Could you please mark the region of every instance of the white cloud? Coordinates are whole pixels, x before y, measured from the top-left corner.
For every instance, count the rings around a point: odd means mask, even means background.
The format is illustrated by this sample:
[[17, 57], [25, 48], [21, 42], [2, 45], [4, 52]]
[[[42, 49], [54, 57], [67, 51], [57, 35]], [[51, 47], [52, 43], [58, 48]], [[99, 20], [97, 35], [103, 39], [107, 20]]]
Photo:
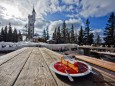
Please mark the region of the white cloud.
[[73, 4], [74, 2], [74, 0], [64, 0], [62, 1], [66, 4]]
[[0, 5], [4, 8], [6, 9], [3, 11], [4, 16], [3, 14], [4, 18], [6, 18], [7, 19], [15, 17], [20, 18], [21, 18], [22, 15], [17, 7], [6, 4], [4, 4]]
[[[41, 18], [42, 19], [44, 15], [47, 15], [46, 11], [47, 12], [51, 9], [48, 8], [49, 4], [48, 0], [38, 0], [40, 1], [34, 0], [0, 0], [0, 6], [4, 7], [8, 12], [9, 15], [9, 12], [11, 16], [15, 15], [16, 18], [16, 15], [18, 17], [27, 19], [29, 13], [30, 15], [33, 9], [33, 3], [36, 11], [37, 11], [37, 16], [36, 14], [37, 18]], [[17, 15], [16, 14], [17, 12]]]
[[87, 0], [82, 0], [81, 3], [83, 7], [81, 10], [80, 14], [84, 17], [86, 18], [89, 17], [97, 17], [104, 16], [111, 12], [114, 12], [115, 10], [115, 0], [90, 0], [88, 3]]
[[65, 22], [68, 24], [73, 24], [77, 23], [81, 24], [81, 19], [80, 18], [78, 19], [70, 19]]
[[[45, 15], [46, 16], [49, 13], [54, 13], [59, 11], [61, 12], [65, 11], [72, 12], [77, 12], [75, 13], [79, 12], [80, 15], [81, 15], [86, 18], [91, 16], [92, 17], [97, 17], [105, 15], [113, 11], [115, 11], [115, 7], [114, 6], [115, 0], [90, 0], [89, 2], [86, 0], [62, 0], [62, 2], [60, 2], [61, 3], [65, 3], [65, 4], [60, 6], [60, 4], [59, 4], [59, 0], [37, 0], [39, 1], [35, 0], [0, 0], [0, 6], [6, 7], [5, 8], [8, 12], [8, 8], [12, 8], [9, 13], [11, 14], [10, 16], [14, 15], [18, 17], [27, 19], [28, 14], [31, 14], [32, 8], [34, 3], [35, 9], [37, 12], [37, 18], [39, 18], [43, 19]], [[79, 8], [80, 11], [78, 11], [78, 10], [77, 6], [81, 5], [82, 5], [81, 11]], [[13, 12], [14, 10], [18, 12]], [[75, 7], [72, 5], [76, 5]], [[2, 5], [7, 4], [4, 6]], [[17, 13], [18, 15], [15, 14]], [[13, 6], [12, 4], [13, 2]]]
[[37, 19], [36, 24], [35, 22], [35, 27], [42, 30], [48, 26], [50, 22], [45, 20]]
[[96, 40], [98, 34], [100, 36], [101, 40], [101, 42], [104, 42], [103, 37], [104, 39], [103, 30], [101, 29], [95, 29], [91, 31], [94, 35], [94, 40]]
[[80, 0], [64, 0], [62, 1], [66, 4], [75, 4], [79, 3]]
[[66, 10], [66, 11], [70, 12], [74, 12], [75, 11], [75, 7], [72, 5], [71, 5], [67, 7]]
[[[79, 18], [80, 19], [73, 19], [65, 20], [65, 21], [67, 28], [71, 28], [72, 23], [73, 24], [75, 28], [76, 31], [78, 29], [82, 26], [80, 25], [85, 25], [81, 22], [83, 21]], [[59, 26], [62, 27], [63, 21], [62, 20], [58, 20], [56, 21], [52, 21], [49, 25], [49, 29], [52, 33], [55, 29], [56, 28]], [[77, 27], [77, 28], [76, 29], [76, 27]]]
[[[82, 22], [81, 17], [85, 18], [92, 17], [98, 17], [106, 15], [111, 12], [114, 11], [115, 13], [115, 5], [114, 7], [115, 0], [82, 0], [0, 0], [0, 18], [1, 26], [4, 25], [8, 24], [10, 22], [15, 26], [22, 28], [28, 21], [28, 14], [31, 14], [33, 7], [33, 3], [37, 14], [36, 15], [37, 20], [35, 26], [37, 32], [40, 31], [40, 33], [43, 29], [44, 28], [49, 25], [49, 28], [51, 32], [53, 31], [55, 27], [60, 26], [61, 26], [63, 22], [62, 20], [50, 21], [51, 20], [47, 21], [44, 18], [44, 16], [48, 16], [46, 15], [57, 12], [62, 12], [67, 12], [67, 14], [65, 13], [64, 16], [69, 18], [66, 20], [67, 26], [68, 27], [70, 27], [72, 23], [73, 24], [74, 24], [76, 28], [74, 29], [76, 29], [80, 28], [81, 24], [83, 27], [84, 25]], [[77, 7], [82, 6], [79, 8]], [[62, 1], [60, 2], [58, 1]], [[61, 3], [61, 5], [59, 4]]]
[[103, 32], [103, 30], [101, 29], [95, 29], [91, 32], [96, 33], [98, 33], [99, 34]]
[[91, 32], [95, 35], [102, 35], [103, 34], [103, 30], [101, 29], [93, 29]]
[[59, 0], [50, 0], [51, 2], [51, 4], [58, 6], [59, 6]]
[[[71, 12], [71, 13], [71, 14], [66, 14], [68, 15], [66, 16], [71, 18], [72, 17], [76, 17], [76, 14], [81, 16], [85, 18], [92, 17], [99, 17], [104, 16], [112, 12], [115, 12], [115, 0], [88, 0], [90, 1], [86, 0], [64, 0], [65, 3], [70, 5], [65, 9], [70, 12]], [[75, 5], [75, 6], [73, 9], [72, 6]], [[72, 11], [74, 13], [72, 14]]]
[[63, 22], [62, 20], [58, 20], [56, 21], [52, 21], [49, 26], [49, 30], [52, 31], [54, 31], [56, 27], [57, 28], [59, 26], [61, 26]]

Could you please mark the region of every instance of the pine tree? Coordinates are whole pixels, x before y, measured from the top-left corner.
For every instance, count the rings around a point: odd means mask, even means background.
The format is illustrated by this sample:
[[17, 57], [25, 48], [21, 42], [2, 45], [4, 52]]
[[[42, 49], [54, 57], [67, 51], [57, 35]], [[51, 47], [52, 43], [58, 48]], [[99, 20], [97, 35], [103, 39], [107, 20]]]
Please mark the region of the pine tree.
[[44, 28], [43, 33], [43, 38], [46, 43], [47, 37], [46, 30]]
[[9, 23], [9, 27], [8, 36], [8, 41], [11, 42], [12, 42], [12, 30], [11, 23]]
[[4, 38], [5, 35], [3, 27], [2, 26], [1, 33], [1, 41], [5, 41]]
[[83, 44], [83, 30], [81, 25], [81, 28], [79, 32], [78, 41], [79, 46], [80, 45]]
[[67, 35], [68, 33], [68, 42], [69, 44], [71, 40], [70, 39], [70, 32], [69, 29]]
[[66, 28], [66, 36], [65, 43], [70, 43], [71, 39], [70, 36], [70, 32], [68, 28]]
[[55, 28], [52, 39], [56, 41], [57, 33], [57, 28]]
[[64, 20], [62, 27], [62, 29], [61, 36], [62, 34], [61, 38], [63, 43], [65, 43], [66, 39], [65, 41], [66, 37], [66, 24]]
[[73, 43], [75, 42], [74, 33], [74, 28], [73, 23], [71, 29], [70, 35], [71, 35], [70, 41], [71, 40], [70, 42]]
[[49, 31], [47, 26], [46, 33], [46, 37], [48, 41], [49, 38]]
[[4, 37], [4, 41], [7, 42], [8, 40], [8, 35], [7, 26], [5, 26], [4, 33], [5, 34]]
[[20, 31], [19, 29], [19, 33], [17, 37], [19, 39], [15, 41], [22, 41], [23, 39], [22, 40], [22, 35]]
[[95, 42], [98, 46], [101, 42], [101, 39], [98, 33], [95, 41]]
[[58, 44], [61, 43], [61, 38], [60, 29], [60, 25], [57, 30], [57, 34], [56, 39], [57, 37], [57, 42]]
[[1, 35], [1, 31], [0, 34], [0, 43], [2, 40]]
[[15, 28], [13, 32], [13, 38], [12, 36], [13, 40], [11, 41], [15, 42], [18, 42], [18, 36], [16, 28]]
[[89, 43], [87, 44], [92, 45], [90, 44], [94, 43], [93, 37], [94, 39], [94, 34], [92, 33], [90, 33], [89, 38]]
[[0, 43], [2, 41], [2, 37], [0, 32]]
[[88, 19], [86, 21], [86, 27], [84, 31], [83, 44], [90, 45], [93, 43], [93, 37], [94, 37], [93, 33], [90, 32], [91, 30], [89, 26], [90, 23]]
[[77, 45], [78, 41], [78, 34], [76, 32], [74, 37], [75, 39], [74, 43], [76, 43]]
[[84, 39], [84, 44], [88, 44], [87, 45], [89, 44], [89, 40], [90, 30], [89, 25], [90, 23], [88, 19], [86, 21], [86, 27], [84, 31], [84, 37], [83, 41]]
[[109, 18], [108, 21], [107, 25], [106, 26], [104, 34], [105, 36], [104, 41], [105, 39], [105, 44], [108, 45], [114, 45], [115, 47], [115, 17], [114, 13], [112, 13]]

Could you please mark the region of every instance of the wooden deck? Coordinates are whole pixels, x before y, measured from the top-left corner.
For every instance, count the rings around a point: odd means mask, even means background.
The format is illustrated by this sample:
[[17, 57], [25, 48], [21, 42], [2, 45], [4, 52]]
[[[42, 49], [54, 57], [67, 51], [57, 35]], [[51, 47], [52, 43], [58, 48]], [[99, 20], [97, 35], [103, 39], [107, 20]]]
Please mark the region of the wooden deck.
[[[104, 64], [101, 63], [97, 64], [94, 62], [88, 60], [89, 58], [86, 61], [85, 57], [78, 55], [76, 55], [76, 59], [83, 60], [89, 63], [93, 68], [93, 69], [97, 74], [98, 75], [92, 74], [90, 74], [86, 76], [77, 78], [74, 78], [74, 82], [70, 82], [68, 78], [67, 77], [56, 74], [52, 71], [49, 68], [50, 64], [55, 61], [60, 60], [60, 57], [61, 55], [57, 53], [45, 48], [41, 48], [31, 47], [30, 48], [26, 47], [28, 48], [23, 48], [21, 49], [0, 57], [0, 86], [115, 86], [115, 70], [114, 72], [115, 63], [107, 63], [105, 64]], [[107, 64], [109, 64], [110, 67], [108, 69], [106, 68]], [[99, 62], [96, 59], [97, 63]], [[104, 67], [102, 66], [103, 65], [105, 65]], [[101, 64], [101, 65], [98, 64]]]

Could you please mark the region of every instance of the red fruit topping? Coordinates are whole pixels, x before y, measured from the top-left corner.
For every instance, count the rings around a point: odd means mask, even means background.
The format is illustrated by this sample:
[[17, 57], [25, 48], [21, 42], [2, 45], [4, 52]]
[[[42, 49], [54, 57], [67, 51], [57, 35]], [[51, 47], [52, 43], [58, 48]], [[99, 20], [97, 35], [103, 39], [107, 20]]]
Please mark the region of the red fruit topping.
[[76, 67], [78, 67], [78, 62], [75, 62], [74, 65]]
[[[79, 62], [75, 62], [74, 65], [78, 67], [78, 68], [79, 72], [77, 72], [69, 67], [65, 65], [60, 62], [58, 62], [54, 64], [54, 68], [59, 71], [63, 73], [65, 73], [65, 70], [67, 70], [69, 74], [73, 74], [82, 73], [87, 71], [87, 69], [83, 67], [83, 66], [87, 67], [88, 66], [83, 63]], [[78, 66], [78, 65], [79, 65], [80, 66]]]

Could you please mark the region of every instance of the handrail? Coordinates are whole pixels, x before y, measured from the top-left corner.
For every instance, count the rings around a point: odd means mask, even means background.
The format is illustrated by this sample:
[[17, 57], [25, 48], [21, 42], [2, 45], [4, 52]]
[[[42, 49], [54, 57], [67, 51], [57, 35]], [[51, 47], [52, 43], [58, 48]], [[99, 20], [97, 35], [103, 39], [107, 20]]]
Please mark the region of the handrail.
[[115, 50], [115, 48], [109, 47], [100, 47], [88, 46], [78, 46], [78, 48], [85, 48], [94, 49], [98, 49], [111, 50]]
[[112, 71], [115, 72], [115, 63], [111, 62], [98, 59], [87, 56], [81, 55], [75, 55], [76, 58], [82, 60], [96, 65], [104, 68]]

